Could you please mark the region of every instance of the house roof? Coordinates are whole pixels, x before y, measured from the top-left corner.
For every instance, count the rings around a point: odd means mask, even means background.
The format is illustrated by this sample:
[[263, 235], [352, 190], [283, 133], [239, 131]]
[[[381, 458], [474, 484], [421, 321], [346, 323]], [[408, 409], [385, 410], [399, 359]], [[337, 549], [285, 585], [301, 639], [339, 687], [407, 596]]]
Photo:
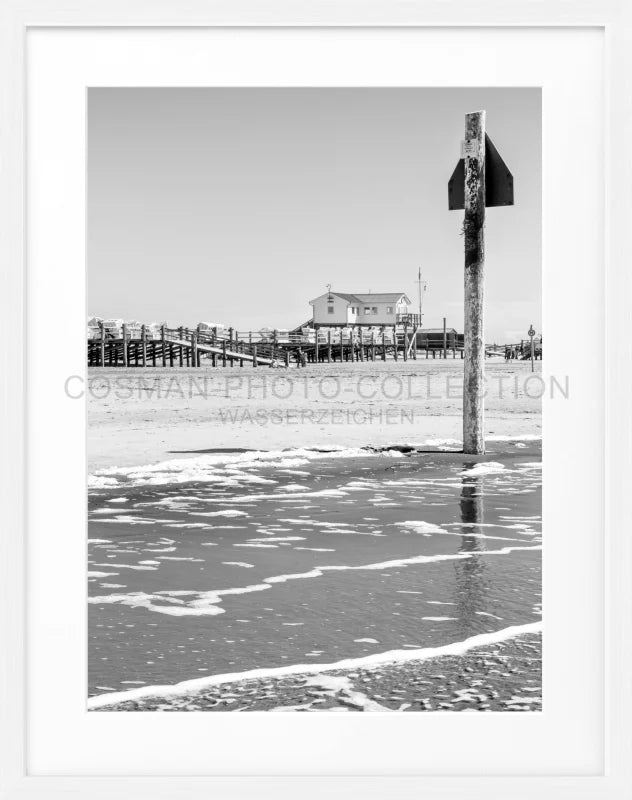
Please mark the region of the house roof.
[[410, 303], [410, 299], [402, 292], [397, 293], [377, 293], [359, 294], [355, 295], [356, 299], [362, 303], [377, 302], [391, 302], [395, 303], [404, 297], [407, 303]]
[[396, 303], [403, 297], [408, 304], [412, 301], [402, 292], [396, 293], [373, 293], [354, 294], [332, 291], [331, 294], [341, 298], [350, 303], [357, 305], [367, 304], [371, 302], [386, 303], [391, 302]]

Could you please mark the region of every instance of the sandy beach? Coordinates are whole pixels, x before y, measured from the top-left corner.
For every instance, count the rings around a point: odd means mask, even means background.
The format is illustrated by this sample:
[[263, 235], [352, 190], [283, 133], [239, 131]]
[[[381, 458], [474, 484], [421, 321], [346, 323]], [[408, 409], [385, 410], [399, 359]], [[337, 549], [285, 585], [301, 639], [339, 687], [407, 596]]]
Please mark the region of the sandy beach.
[[[238, 369], [94, 370], [89, 399], [89, 498], [90, 708], [96, 710], [493, 710], [532, 711], [541, 709], [541, 640], [534, 628], [541, 620], [541, 414], [528, 362], [491, 362], [488, 367], [487, 454], [481, 458], [461, 454], [460, 360], [323, 365], [293, 371]], [[203, 690], [188, 691], [186, 681], [210, 680]]]
[[[212, 451], [247, 449], [264, 450], [320, 446], [355, 447], [444, 442], [457, 448], [462, 438], [462, 360], [420, 359], [416, 360], [313, 365], [303, 369], [204, 368], [90, 369], [86, 386], [72, 386], [77, 393], [83, 389], [87, 398], [89, 472], [106, 467], [145, 464]], [[530, 362], [490, 359], [487, 365], [486, 434], [494, 438], [541, 437], [541, 362], [536, 362], [536, 376], [532, 376]]]

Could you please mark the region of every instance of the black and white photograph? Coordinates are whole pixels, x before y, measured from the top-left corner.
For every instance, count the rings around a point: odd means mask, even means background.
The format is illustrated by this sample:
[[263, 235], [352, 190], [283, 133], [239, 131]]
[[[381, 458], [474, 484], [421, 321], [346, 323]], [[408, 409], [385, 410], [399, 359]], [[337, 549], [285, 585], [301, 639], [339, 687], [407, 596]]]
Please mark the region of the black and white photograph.
[[89, 712], [542, 712], [542, 397], [566, 396], [566, 383], [543, 378], [542, 283], [542, 93], [540, 88], [134, 88], [87, 89], [87, 282], [86, 315], [88, 676], [86, 701]]

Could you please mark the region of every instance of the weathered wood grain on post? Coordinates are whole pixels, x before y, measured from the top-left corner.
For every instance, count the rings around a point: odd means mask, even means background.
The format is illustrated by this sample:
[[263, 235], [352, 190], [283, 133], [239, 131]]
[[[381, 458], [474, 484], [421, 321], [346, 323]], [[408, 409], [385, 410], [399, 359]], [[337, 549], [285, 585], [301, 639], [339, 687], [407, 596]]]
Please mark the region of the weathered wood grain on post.
[[464, 454], [483, 454], [485, 450], [484, 429], [484, 268], [485, 255], [484, 242], [485, 210], [485, 111], [480, 111], [465, 115], [465, 216], [464, 220], [465, 264], [464, 297], [465, 301], [464, 330], [463, 446]]

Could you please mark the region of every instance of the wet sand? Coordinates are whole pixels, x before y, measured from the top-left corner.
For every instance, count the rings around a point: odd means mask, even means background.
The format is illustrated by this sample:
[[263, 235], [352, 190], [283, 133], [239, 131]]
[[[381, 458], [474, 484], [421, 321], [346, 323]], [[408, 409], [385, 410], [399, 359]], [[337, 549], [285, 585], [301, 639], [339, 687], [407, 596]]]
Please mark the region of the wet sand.
[[281, 451], [276, 453], [202, 456], [145, 467], [101, 471], [91, 479], [97, 484], [90, 496], [89, 578], [90, 694], [94, 696], [208, 676], [308, 663], [325, 664], [402, 649], [437, 648], [482, 634], [531, 623], [540, 618], [540, 460], [536, 442], [497, 443], [486, 457], [477, 460], [452, 452]]
[[541, 635], [526, 634], [493, 645], [477, 648], [461, 656], [449, 656], [402, 664], [386, 664], [370, 669], [333, 670], [314, 675], [302, 675], [231, 682], [167, 698], [158, 696], [120, 702], [102, 707], [104, 711], [357, 711], [505, 711], [536, 712], [542, 710]]
[[[420, 361], [311, 366], [304, 370], [202, 369], [90, 370], [91, 393], [88, 398], [89, 508], [89, 693], [95, 710], [540, 710], [541, 636], [530, 627], [541, 619], [541, 410], [528, 362], [489, 362], [486, 422], [488, 453], [480, 458], [460, 454], [462, 361]], [[463, 654], [303, 673], [275, 675], [280, 668], [376, 658], [393, 651], [430, 653], [506, 629], [519, 632]], [[239, 677], [190, 693], [133, 699], [136, 691], [236, 673]], [[253, 669], [266, 673], [256, 679], [246, 677]], [[131, 699], [107, 701], [127, 692]]]

